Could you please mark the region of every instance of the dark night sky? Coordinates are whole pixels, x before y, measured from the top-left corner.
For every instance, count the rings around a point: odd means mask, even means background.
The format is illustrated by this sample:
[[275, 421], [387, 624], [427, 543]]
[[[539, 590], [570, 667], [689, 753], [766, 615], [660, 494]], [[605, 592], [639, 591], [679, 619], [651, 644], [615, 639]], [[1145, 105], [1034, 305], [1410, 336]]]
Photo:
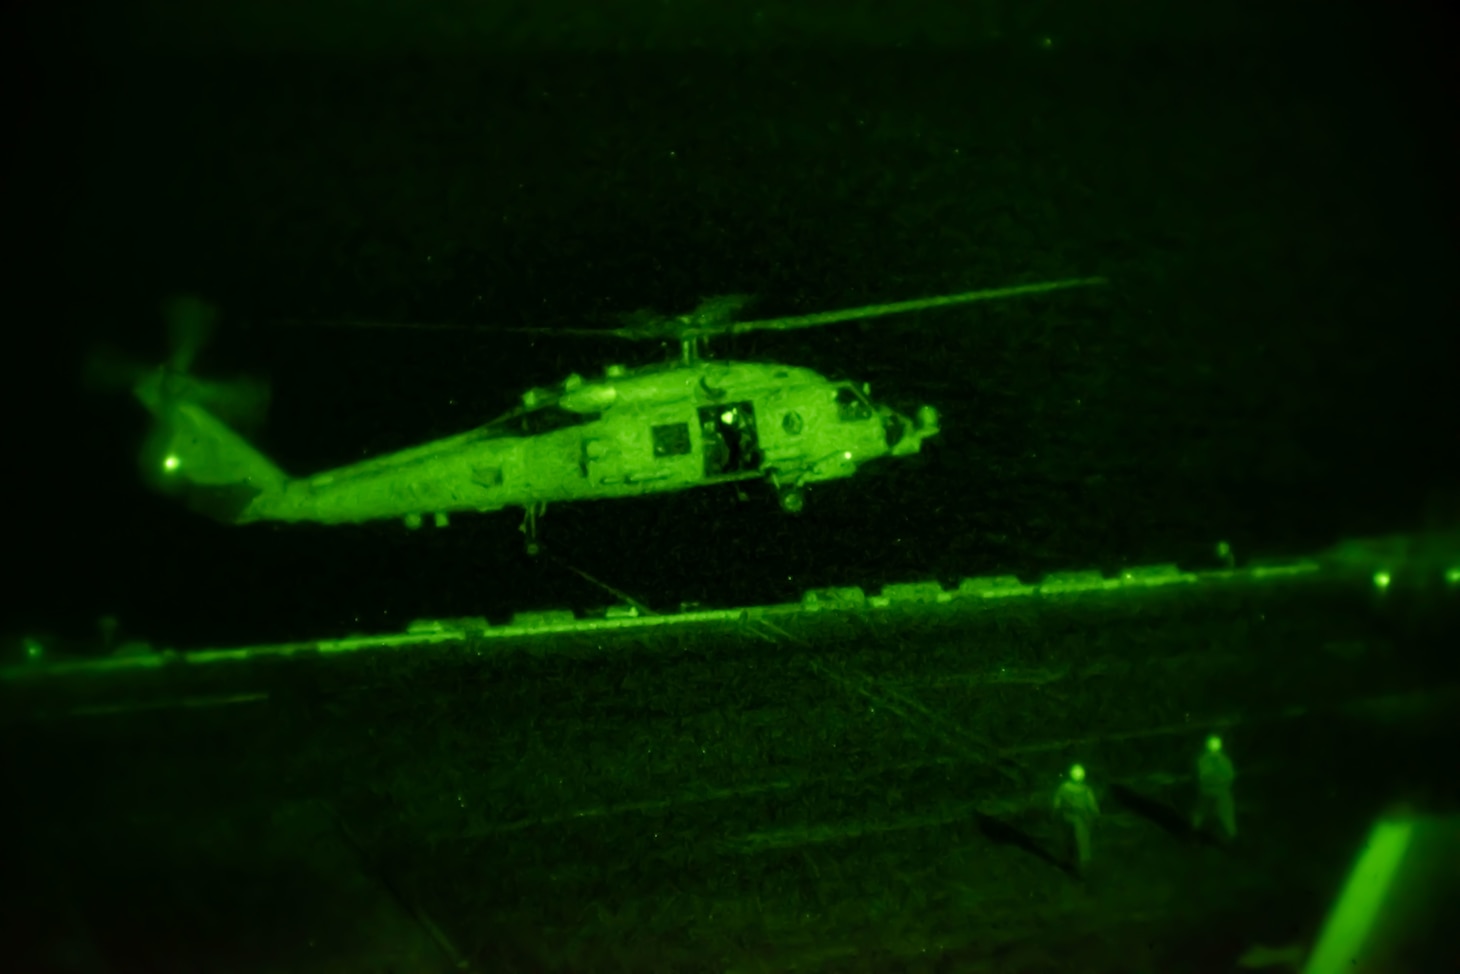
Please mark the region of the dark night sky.
[[933, 44], [917, 37], [943, 7], [913, 4], [875, 29], [807, 16], [736, 31], [661, 25], [659, 33], [572, 23], [555, 42], [546, 18], [493, 45], [471, 31], [402, 33], [365, 20], [353, 36], [296, 23], [289, 46], [260, 26], [223, 34], [120, 30], [162, 21], [159, 2], [40, 30], [15, 115], [29, 136], [21, 217], [35, 221], [12, 340], [24, 365], [15, 444], [21, 498], [13, 559], [24, 567], [5, 627], [84, 633], [103, 610], [164, 643], [197, 645], [397, 626], [414, 617], [605, 603], [606, 597], [554, 563], [526, 564], [512, 513], [457, 518], [449, 531], [409, 534], [399, 525], [221, 529], [142, 491], [131, 457], [145, 424], [128, 402], [79, 396], [75, 379], [85, 344], [98, 336], [161, 355], [160, 297], [187, 288], [221, 304], [228, 328], [202, 365], [267, 371], [276, 400], [260, 446], [290, 472], [304, 473], [474, 425], [510, 407], [524, 387], [615, 361], [653, 361], [658, 349], [413, 332], [288, 331], [268, 324], [281, 316], [574, 325], [597, 311], [682, 310], [705, 294], [751, 290], [765, 313], [815, 310], [1060, 276], [1106, 274], [1111, 288], [818, 333], [742, 340], [721, 355], [784, 361], [865, 379], [894, 406], [938, 405], [946, 431], [925, 456], [817, 489], [799, 520], [717, 490], [549, 511], [544, 539], [562, 560], [656, 605], [794, 598], [804, 587], [1183, 560], [1223, 537], [1243, 551], [1303, 552], [1348, 535], [1418, 527], [1456, 486], [1454, 426], [1439, 393], [1454, 364], [1452, 143], [1443, 131], [1425, 23], [1410, 11], [1244, 20], [1241, 6], [1217, 4], [1194, 26], [1158, 16], [1093, 26], [1058, 5], [1005, 21], [1001, 39], [952, 13]]

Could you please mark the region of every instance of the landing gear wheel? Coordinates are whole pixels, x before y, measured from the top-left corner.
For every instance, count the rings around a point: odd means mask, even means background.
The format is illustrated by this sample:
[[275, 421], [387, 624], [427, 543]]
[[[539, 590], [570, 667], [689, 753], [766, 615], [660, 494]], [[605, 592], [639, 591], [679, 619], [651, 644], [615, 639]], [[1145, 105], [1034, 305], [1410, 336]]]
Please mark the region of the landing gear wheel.
[[784, 487], [777, 490], [778, 500], [781, 508], [785, 513], [798, 514], [803, 511], [805, 504], [805, 489], [800, 487]]

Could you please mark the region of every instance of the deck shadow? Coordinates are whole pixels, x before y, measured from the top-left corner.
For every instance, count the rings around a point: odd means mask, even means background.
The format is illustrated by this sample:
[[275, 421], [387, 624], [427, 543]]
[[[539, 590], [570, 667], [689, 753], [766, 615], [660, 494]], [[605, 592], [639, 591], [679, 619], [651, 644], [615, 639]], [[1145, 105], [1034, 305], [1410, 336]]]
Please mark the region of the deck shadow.
[[1062, 863], [1043, 846], [1026, 832], [1008, 823], [982, 813], [974, 812], [974, 820], [981, 834], [993, 843], [1018, 849], [1064, 872], [1068, 871], [1066, 864]]
[[1160, 828], [1177, 839], [1187, 842], [1199, 841], [1200, 836], [1191, 829], [1189, 821], [1170, 806], [1138, 793], [1123, 785], [1114, 785], [1111, 790], [1111, 795], [1117, 804]]

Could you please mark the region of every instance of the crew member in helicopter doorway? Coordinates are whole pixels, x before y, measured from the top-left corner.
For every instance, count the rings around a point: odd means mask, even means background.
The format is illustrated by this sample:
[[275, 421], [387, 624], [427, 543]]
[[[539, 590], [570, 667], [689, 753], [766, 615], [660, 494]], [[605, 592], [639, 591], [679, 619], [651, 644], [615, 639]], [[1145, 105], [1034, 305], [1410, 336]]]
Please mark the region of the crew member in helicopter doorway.
[[1228, 842], [1236, 838], [1235, 809], [1233, 795], [1235, 770], [1230, 758], [1223, 752], [1223, 742], [1219, 736], [1212, 735], [1207, 738], [1204, 750], [1197, 762], [1197, 803], [1191, 821], [1193, 831], [1200, 832], [1209, 820], [1214, 818], [1220, 828], [1221, 837]]
[[1082, 765], [1076, 764], [1070, 768], [1068, 779], [1061, 783], [1054, 796], [1053, 811], [1061, 819], [1065, 829], [1065, 849], [1073, 851], [1071, 866], [1078, 876], [1085, 877], [1091, 858], [1091, 828], [1095, 819], [1100, 813], [1098, 802], [1093, 791], [1085, 780], [1085, 771]]

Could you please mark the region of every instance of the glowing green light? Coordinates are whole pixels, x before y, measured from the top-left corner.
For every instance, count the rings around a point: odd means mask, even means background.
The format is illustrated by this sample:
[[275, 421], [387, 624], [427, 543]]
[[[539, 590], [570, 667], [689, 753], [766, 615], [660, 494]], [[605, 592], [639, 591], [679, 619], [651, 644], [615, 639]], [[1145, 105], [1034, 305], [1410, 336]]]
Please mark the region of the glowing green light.
[[1374, 573], [1373, 582], [1376, 588], [1382, 589], [1386, 589], [1389, 585], [1391, 581], [1391, 577], [1389, 573], [1384, 571]]
[[1444, 576], [1447, 583], [1453, 585], [1460, 584], [1460, 566], [1456, 566], [1447, 569]]
[[38, 659], [43, 656], [44, 652], [43, 648], [39, 642], [35, 639], [26, 637], [23, 641], [23, 643], [28, 659]]
[[1051, 49], [1054, 43], [1051, 37], [1046, 36], [1040, 39], [1040, 46], [1044, 49]]
[[1392, 896], [1395, 877], [1410, 845], [1413, 833], [1413, 822], [1401, 820], [1387, 820], [1376, 823], [1349, 876], [1343, 892], [1330, 914], [1305, 970], [1311, 974], [1341, 974], [1353, 968], [1353, 958], [1370, 944], [1374, 927], [1382, 908]]
[[163, 469], [169, 472], [175, 471], [179, 465], [179, 460], [177, 456], [173, 455], [168, 455], [163, 461]]

